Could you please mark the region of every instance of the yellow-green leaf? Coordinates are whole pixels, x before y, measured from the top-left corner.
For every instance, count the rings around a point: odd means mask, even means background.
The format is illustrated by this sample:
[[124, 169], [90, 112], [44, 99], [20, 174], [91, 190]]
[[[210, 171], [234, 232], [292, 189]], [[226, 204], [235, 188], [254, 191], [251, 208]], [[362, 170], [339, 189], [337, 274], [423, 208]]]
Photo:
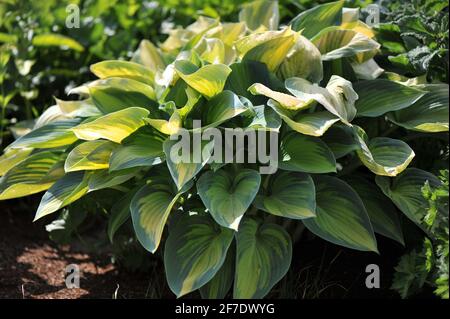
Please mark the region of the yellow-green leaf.
[[149, 85], [154, 85], [154, 78], [155, 74], [151, 69], [137, 63], [127, 61], [115, 60], [107, 60], [91, 65], [90, 69], [91, 72], [101, 79], [113, 77], [117, 77], [128, 78], [145, 83]]
[[83, 170], [94, 170], [105, 169], [109, 167], [109, 160], [112, 152], [116, 146], [116, 144], [109, 141], [101, 140], [97, 140], [95, 141], [91, 141], [85, 142], [77, 146], [69, 153], [65, 162], [64, 168], [66, 172], [78, 171]]

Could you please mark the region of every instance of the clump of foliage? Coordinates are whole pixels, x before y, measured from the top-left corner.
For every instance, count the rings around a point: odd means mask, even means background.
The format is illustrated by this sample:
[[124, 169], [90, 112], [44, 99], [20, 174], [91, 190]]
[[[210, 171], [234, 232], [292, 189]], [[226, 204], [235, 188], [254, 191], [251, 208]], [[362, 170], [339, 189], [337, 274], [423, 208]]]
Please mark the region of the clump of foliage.
[[435, 288], [435, 294], [442, 298], [449, 299], [449, 215], [448, 196], [449, 198], [448, 170], [440, 172], [441, 185], [435, 188], [431, 187], [428, 182], [423, 186], [422, 191], [424, 198], [428, 201], [422, 226], [427, 230], [428, 237], [424, 239], [423, 246], [401, 257], [400, 261], [397, 267], [392, 288], [398, 291], [402, 298], [408, 297], [420, 291], [425, 284]]
[[[91, 65], [90, 69], [99, 79], [72, 89], [70, 93], [81, 96], [76, 102], [59, 100], [41, 115], [31, 131], [8, 146], [1, 158], [0, 201], [45, 191], [35, 216], [35, 221], [65, 208], [63, 220], [78, 212], [73, 206], [83, 200], [101, 209], [99, 213], [108, 218], [108, 236], [112, 242], [118, 233], [129, 229], [147, 251], [154, 253], [162, 250], [169, 288], [179, 297], [199, 289], [204, 298], [224, 298], [232, 288], [234, 298], [263, 298], [289, 269], [293, 252], [292, 228], [302, 224], [311, 232], [327, 241], [356, 250], [378, 252], [376, 233], [404, 243], [399, 214], [403, 214], [420, 227], [423, 219], [421, 187], [427, 182], [433, 189], [442, 184], [435, 175], [416, 167], [409, 167], [416, 154], [404, 140], [388, 137], [393, 129], [424, 132], [433, 137], [436, 132], [448, 132], [448, 84], [414, 84], [399, 75], [385, 72], [375, 62], [380, 46], [371, 27], [358, 20], [358, 9], [344, 8], [344, 1], [328, 3], [302, 12], [285, 26], [279, 27], [278, 2], [259, 0], [245, 5], [239, 14], [239, 22], [222, 22], [218, 19], [203, 17], [185, 28], [174, 28], [167, 39], [158, 46], [147, 40], [142, 41], [130, 61], [108, 60]], [[277, 136], [278, 171], [261, 175], [262, 161], [224, 162], [216, 156], [216, 146], [224, 148], [222, 137], [212, 136], [190, 151], [192, 157], [202, 153], [202, 162], [173, 162], [176, 142], [171, 138], [185, 132], [191, 137], [216, 127], [222, 132], [235, 127]], [[242, 150], [249, 159], [252, 144], [248, 142]], [[257, 147], [269, 150], [268, 142]], [[202, 127], [194, 126], [195, 120], [201, 120]]]

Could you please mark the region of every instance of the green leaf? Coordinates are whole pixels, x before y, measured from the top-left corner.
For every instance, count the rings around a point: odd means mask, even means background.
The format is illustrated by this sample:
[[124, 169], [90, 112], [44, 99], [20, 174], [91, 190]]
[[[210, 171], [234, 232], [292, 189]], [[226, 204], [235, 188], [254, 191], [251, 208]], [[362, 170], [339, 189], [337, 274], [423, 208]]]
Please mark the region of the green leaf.
[[131, 201], [134, 196], [139, 188], [135, 188], [119, 199], [117, 203], [115, 203], [111, 210], [110, 216], [108, 220], [107, 232], [109, 240], [110, 240], [112, 244], [115, 233], [119, 230], [118, 229], [130, 218], [130, 207]]
[[399, 111], [388, 113], [388, 119], [398, 125], [410, 130], [426, 132], [445, 132], [449, 130], [449, 88], [448, 84], [430, 84], [420, 87], [428, 92], [408, 108]]
[[204, 129], [211, 127], [215, 127], [236, 116], [248, 110], [241, 101], [237, 95], [230, 91], [226, 90], [221, 92], [208, 101], [205, 106], [205, 110], [203, 114], [203, 123], [206, 125], [201, 128]]
[[147, 126], [144, 126], [123, 140], [121, 145], [114, 149], [111, 155], [109, 166], [110, 171], [122, 170], [127, 168], [156, 165], [162, 162], [164, 157], [163, 146], [163, 139], [157, 135], [156, 135], [154, 130]]
[[182, 136], [181, 140], [177, 141], [177, 140], [168, 139], [164, 142], [163, 147], [168, 168], [173, 179], [179, 190], [188, 182], [197, 175], [197, 174], [209, 160], [214, 147], [214, 140], [208, 142], [202, 141], [199, 150], [194, 144], [191, 149], [190, 139], [185, 141], [185, 137]]
[[78, 138], [89, 141], [103, 138], [114, 142], [119, 143], [125, 138], [145, 124], [144, 118], [148, 116], [150, 112], [145, 109], [137, 107], [131, 107], [105, 115], [90, 122], [79, 125], [73, 128], [72, 130]]
[[295, 133], [290, 133], [283, 138], [280, 148], [281, 154], [281, 159], [279, 165], [281, 169], [292, 171], [314, 173], [323, 173], [336, 172], [336, 162], [332, 152], [323, 141], [318, 138]]
[[388, 112], [404, 109], [410, 107], [424, 95], [423, 91], [396, 82], [383, 79], [376, 79], [378, 80], [362, 81], [355, 83], [354, 88], [359, 97], [355, 104], [358, 116], [377, 117]]
[[90, 68], [91, 72], [101, 79], [116, 77], [127, 78], [131, 79], [147, 84], [151, 86], [154, 84], [154, 72], [150, 69], [140, 64], [132, 62], [127, 61], [115, 60], [107, 60], [91, 65]]
[[8, 170], [5, 175], [0, 178], [0, 200], [3, 200], [25, 196], [40, 192], [47, 189], [64, 174], [62, 157], [61, 153], [47, 151], [43, 151], [29, 156], [21, 161], [13, 167]]
[[278, 3], [277, 1], [263, 0], [256, 0], [243, 5], [241, 10], [239, 13], [239, 22], [245, 22], [247, 26], [250, 30], [255, 30], [260, 28], [261, 26], [269, 30], [277, 30], [279, 22], [279, 16]]
[[234, 171], [229, 171], [225, 169], [221, 169], [215, 172], [209, 171], [203, 174], [199, 179], [197, 183], [197, 191], [204, 204], [216, 222], [220, 225], [237, 231], [242, 218], [258, 192], [261, 180], [259, 173], [257, 171], [249, 169], [241, 169]]
[[85, 170], [93, 170], [104, 169], [109, 167], [109, 159], [113, 150], [116, 146], [116, 144], [109, 141], [101, 140], [94, 141], [90, 141], [80, 144], [73, 149], [68, 155], [65, 164], [64, 168], [66, 172]]
[[236, 234], [237, 246], [236, 269], [233, 297], [237, 299], [261, 299], [269, 292], [276, 283], [284, 277], [290, 267], [292, 256], [292, 245], [291, 240], [288, 234], [281, 226], [270, 223], [263, 223], [258, 220], [247, 218], [242, 221], [241, 230]]
[[235, 258], [236, 252], [235, 245], [231, 245], [229, 248], [224, 262], [220, 269], [210, 281], [200, 288], [200, 293], [203, 299], [224, 299], [232, 286], [235, 272]]
[[315, 234], [320, 237], [335, 244], [358, 250], [377, 252], [377, 244], [370, 221], [363, 203], [357, 193], [347, 184], [338, 178], [327, 176], [316, 176], [314, 180], [316, 188], [316, 200], [317, 202], [316, 217], [304, 220], [302, 221], [308, 229]]
[[233, 238], [233, 231], [221, 227], [210, 218], [204, 215], [196, 215], [190, 216], [186, 214], [182, 218], [171, 231], [166, 242], [164, 252], [164, 261], [167, 279], [170, 289], [179, 297], [187, 294], [201, 287], [211, 280], [221, 268], [224, 263], [227, 253]]
[[358, 194], [363, 202], [374, 230], [377, 233], [397, 241], [403, 245], [404, 243], [403, 234], [397, 210], [390, 200], [383, 194], [375, 184], [364, 178], [357, 175], [353, 175], [344, 179]]
[[89, 180], [88, 187], [89, 185], [89, 191], [93, 191], [116, 186], [124, 183], [132, 178], [136, 176], [139, 170], [136, 168], [128, 168], [130, 169], [117, 170], [113, 172], [108, 171], [107, 169], [94, 171]]
[[70, 129], [78, 125], [81, 121], [81, 119], [72, 119], [70, 120], [58, 121], [49, 123], [41, 127], [36, 129], [21, 137], [7, 147], [8, 149], [23, 148], [53, 148], [70, 145], [78, 139]]
[[0, 156], [0, 176], [2, 176], [9, 170], [24, 160], [27, 159], [33, 150], [34, 149], [28, 148], [21, 148], [19, 149], [12, 149], [6, 150], [2, 156]]
[[395, 176], [405, 170], [416, 154], [414, 152], [404, 141], [383, 137], [377, 137], [370, 140], [364, 130], [358, 126], [354, 126], [356, 133], [356, 137], [359, 147], [356, 151], [360, 160], [362, 161], [364, 165], [377, 175], [391, 176]]
[[357, 32], [353, 30], [341, 29], [338, 27], [330, 27], [323, 30], [312, 39], [312, 41], [322, 54], [322, 60], [327, 61], [334, 60], [346, 57], [354, 57], [363, 54], [364, 61], [374, 57], [381, 45], [362, 33]]
[[278, 132], [281, 126], [282, 122], [280, 117], [272, 108], [268, 108], [264, 105], [259, 105], [253, 106], [248, 107], [247, 111], [241, 115], [246, 119], [244, 126], [250, 128], [257, 130], [262, 129], [262, 130], [273, 131]]
[[387, 197], [389, 197], [392, 201], [407, 217], [420, 226], [426, 214], [427, 200], [423, 197], [421, 189], [425, 184], [427, 180], [431, 187], [438, 187], [441, 183], [437, 177], [430, 173], [416, 168], [408, 168], [403, 173], [392, 179], [387, 177], [377, 176], [375, 181], [376, 183]]
[[88, 192], [88, 184], [89, 174], [84, 172], [74, 172], [72, 173], [68, 173], [51, 186], [43, 196], [36, 213], [34, 220], [35, 221], [49, 214], [53, 213], [66, 206], [72, 203], [83, 196]]
[[89, 117], [102, 115], [100, 111], [95, 105], [91, 98], [84, 100], [72, 101], [74, 100], [66, 101], [55, 98], [56, 103], [63, 114], [72, 117]]
[[155, 73], [158, 71], [164, 70], [166, 66], [163, 57], [159, 51], [154, 45], [153, 43], [147, 40], [142, 40], [139, 45], [138, 49], [133, 56], [132, 61], [143, 65], [151, 70]]
[[315, 188], [313, 180], [308, 174], [291, 172], [281, 172], [273, 178], [270, 184], [269, 194], [265, 195], [259, 195], [257, 200], [261, 201], [263, 210], [274, 215], [295, 219], [301, 219], [315, 217], [316, 204], [315, 195]]
[[84, 51], [84, 47], [80, 43], [73, 39], [69, 37], [59, 34], [40, 34], [33, 37], [32, 42], [33, 46], [42, 47], [57, 46], [65, 49], [66, 48], [74, 50], [80, 52]]
[[336, 159], [342, 158], [343, 157], [359, 148], [358, 143], [355, 142], [355, 130], [351, 127], [344, 125], [334, 125], [323, 135], [322, 139], [332, 151]]
[[186, 60], [179, 60], [175, 62], [175, 69], [177, 73], [188, 85], [208, 98], [210, 98], [219, 93], [223, 90], [227, 78], [231, 71], [229, 67], [223, 64], [210, 64], [199, 68], [194, 64]]
[[290, 23], [293, 30], [298, 31], [303, 30], [302, 35], [310, 39], [311, 38], [325, 28], [330, 26], [337, 25], [341, 24], [342, 14], [342, 9], [345, 1], [338, 1], [315, 6], [311, 9], [305, 11], [301, 13], [293, 19]]

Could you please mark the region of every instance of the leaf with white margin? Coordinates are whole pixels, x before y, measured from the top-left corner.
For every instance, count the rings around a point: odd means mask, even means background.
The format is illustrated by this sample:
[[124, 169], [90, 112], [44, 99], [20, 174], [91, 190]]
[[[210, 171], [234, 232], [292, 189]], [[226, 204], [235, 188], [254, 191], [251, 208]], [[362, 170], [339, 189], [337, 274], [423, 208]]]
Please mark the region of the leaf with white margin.
[[364, 130], [358, 126], [354, 126], [356, 134], [356, 141], [359, 145], [359, 147], [356, 151], [360, 160], [362, 161], [364, 165], [377, 175], [390, 176], [395, 176], [404, 171], [416, 154], [414, 152], [404, 141], [383, 137], [377, 137], [370, 140]]
[[425, 209], [428, 204], [422, 193], [422, 188], [427, 181], [431, 187], [437, 187], [442, 184], [436, 176], [426, 171], [415, 168], [408, 168], [401, 174], [394, 178], [392, 178], [381, 176], [376, 176], [376, 183], [387, 197], [389, 197], [393, 202], [407, 217], [420, 226], [422, 225], [422, 221], [426, 214], [427, 213]]
[[289, 110], [300, 110], [308, 108], [312, 105], [313, 99], [308, 97], [304, 99], [300, 99], [290, 95], [272, 90], [266, 86], [260, 83], [255, 83], [248, 88], [248, 91], [254, 95], [262, 95], [270, 98], [274, 100], [281, 106]]
[[72, 128], [72, 130], [78, 138], [90, 141], [100, 139], [106, 139], [114, 142], [119, 143], [132, 133], [145, 124], [144, 118], [148, 116], [150, 112], [146, 109], [137, 107], [131, 107], [122, 110], [107, 114], [90, 122], [82, 124]]
[[222, 169], [215, 172], [209, 171], [203, 174], [199, 179], [197, 183], [197, 187], [198, 193], [204, 204], [216, 222], [220, 225], [237, 231], [239, 226], [240, 221], [255, 197], [259, 190], [261, 178], [257, 171], [249, 169], [240, 169], [235, 171]]
[[292, 172], [281, 172], [270, 181], [270, 193], [266, 195], [258, 195], [258, 201], [262, 204], [261, 209], [274, 215], [294, 219], [302, 219], [314, 217], [316, 216], [315, 209], [316, 211], [315, 188], [314, 183], [312, 179], [308, 174]]
[[271, 223], [265, 223], [252, 218], [244, 218], [240, 230], [236, 235], [237, 248], [236, 267], [233, 296], [233, 298], [240, 299], [261, 299], [272, 289], [274, 285], [284, 277], [290, 266], [292, 258], [292, 244], [290, 236], [281, 226]]
[[279, 16], [278, 1], [259, 0], [258, 0], [243, 4], [241, 11], [239, 13], [239, 22], [245, 22], [247, 26], [250, 30], [256, 30], [263, 27], [269, 30], [277, 30], [279, 23]]
[[225, 261], [227, 253], [233, 239], [233, 231], [226, 228], [221, 227], [216, 223], [207, 215], [191, 215], [185, 214], [176, 224], [170, 232], [164, 248], [164, 262], [166, 273], [167, 281], [171, 290], [179, 297], [187, 294], [203, 286], [211, 280], [221, 268]]
[[111, 154], [113, 150], [116, 146], [116, 144], [109, 141], [101, 140], [97, 140], [95, 141], [90, 141], [82, 143], [73, 148], [68, 155], [66, 159], [64, 168], [66, 172], [85, 170], [93, 170], [104, 169], [109, 167], [109, 161]]
[[366, 210], [362, 201], [356, 192], [347, 184], [343, 181], [335, 177], [320, 175], [314, 176], [314, 181], [316, 188], [316, 203], [317, 201], [316, 217], [303, 220], [303, 222], [308, 229], [315, 234], [320, 237], [335, 244], [354, 249], [364, 251], [372, 251], [377, 252], [377, 245], [372, 226]]
[[127, 168], [129, 169], [118, 170], [111, 172], [106, 169], [93, 172], [89, 180], [88, 187], [89, 185], [89, 192], [106, 188], [110, 188], [124, 183], [134, 177], [138, 174], [139, 170], [138, 168]]

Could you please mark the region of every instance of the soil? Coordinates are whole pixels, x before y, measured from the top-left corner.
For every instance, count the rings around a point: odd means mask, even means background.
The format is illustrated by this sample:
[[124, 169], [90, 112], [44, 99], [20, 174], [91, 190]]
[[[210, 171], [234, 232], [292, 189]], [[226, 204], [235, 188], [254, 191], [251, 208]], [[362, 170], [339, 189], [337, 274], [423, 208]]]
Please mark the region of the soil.
[[[62, 298], [174, 298], [166, 284], [162, 267], [146, 272], [131, 272], [118, 268], [112, 261], [112, 253], [105, 251], [93, 253], [82, 249], [76, 245], [58, 246], [51, 241], [45, 231], [45, 223], [32, 223], [33, 212], [36, 207], [36, 198], [0, 203], [0, 298], [35, 298], [39, 299]], [[388, 239], [378, 237], [380, 254], [354, 251], [333, 245], [306, 233], [299, 244], [295, 246], [293, 262], [290, 272], [275, 288], [269, 298], [398, 298], [397, 294], [389, 288], [392, 280], [393, 268], [405, 250], [402, 246]], [[381, 289], [369, 289], [365, 286], [366, 270], [367, 264], [375, 264], [379, 266], [381, 274]], [[78, 264], [81, 273], [80, 288], [67, 288], [65, 284], [65, 269], [68, 264]], [[199, 298], [198, 293], [193, 293], [186, 298]], [[426, 293], [426, 297], [433, 295]]]

